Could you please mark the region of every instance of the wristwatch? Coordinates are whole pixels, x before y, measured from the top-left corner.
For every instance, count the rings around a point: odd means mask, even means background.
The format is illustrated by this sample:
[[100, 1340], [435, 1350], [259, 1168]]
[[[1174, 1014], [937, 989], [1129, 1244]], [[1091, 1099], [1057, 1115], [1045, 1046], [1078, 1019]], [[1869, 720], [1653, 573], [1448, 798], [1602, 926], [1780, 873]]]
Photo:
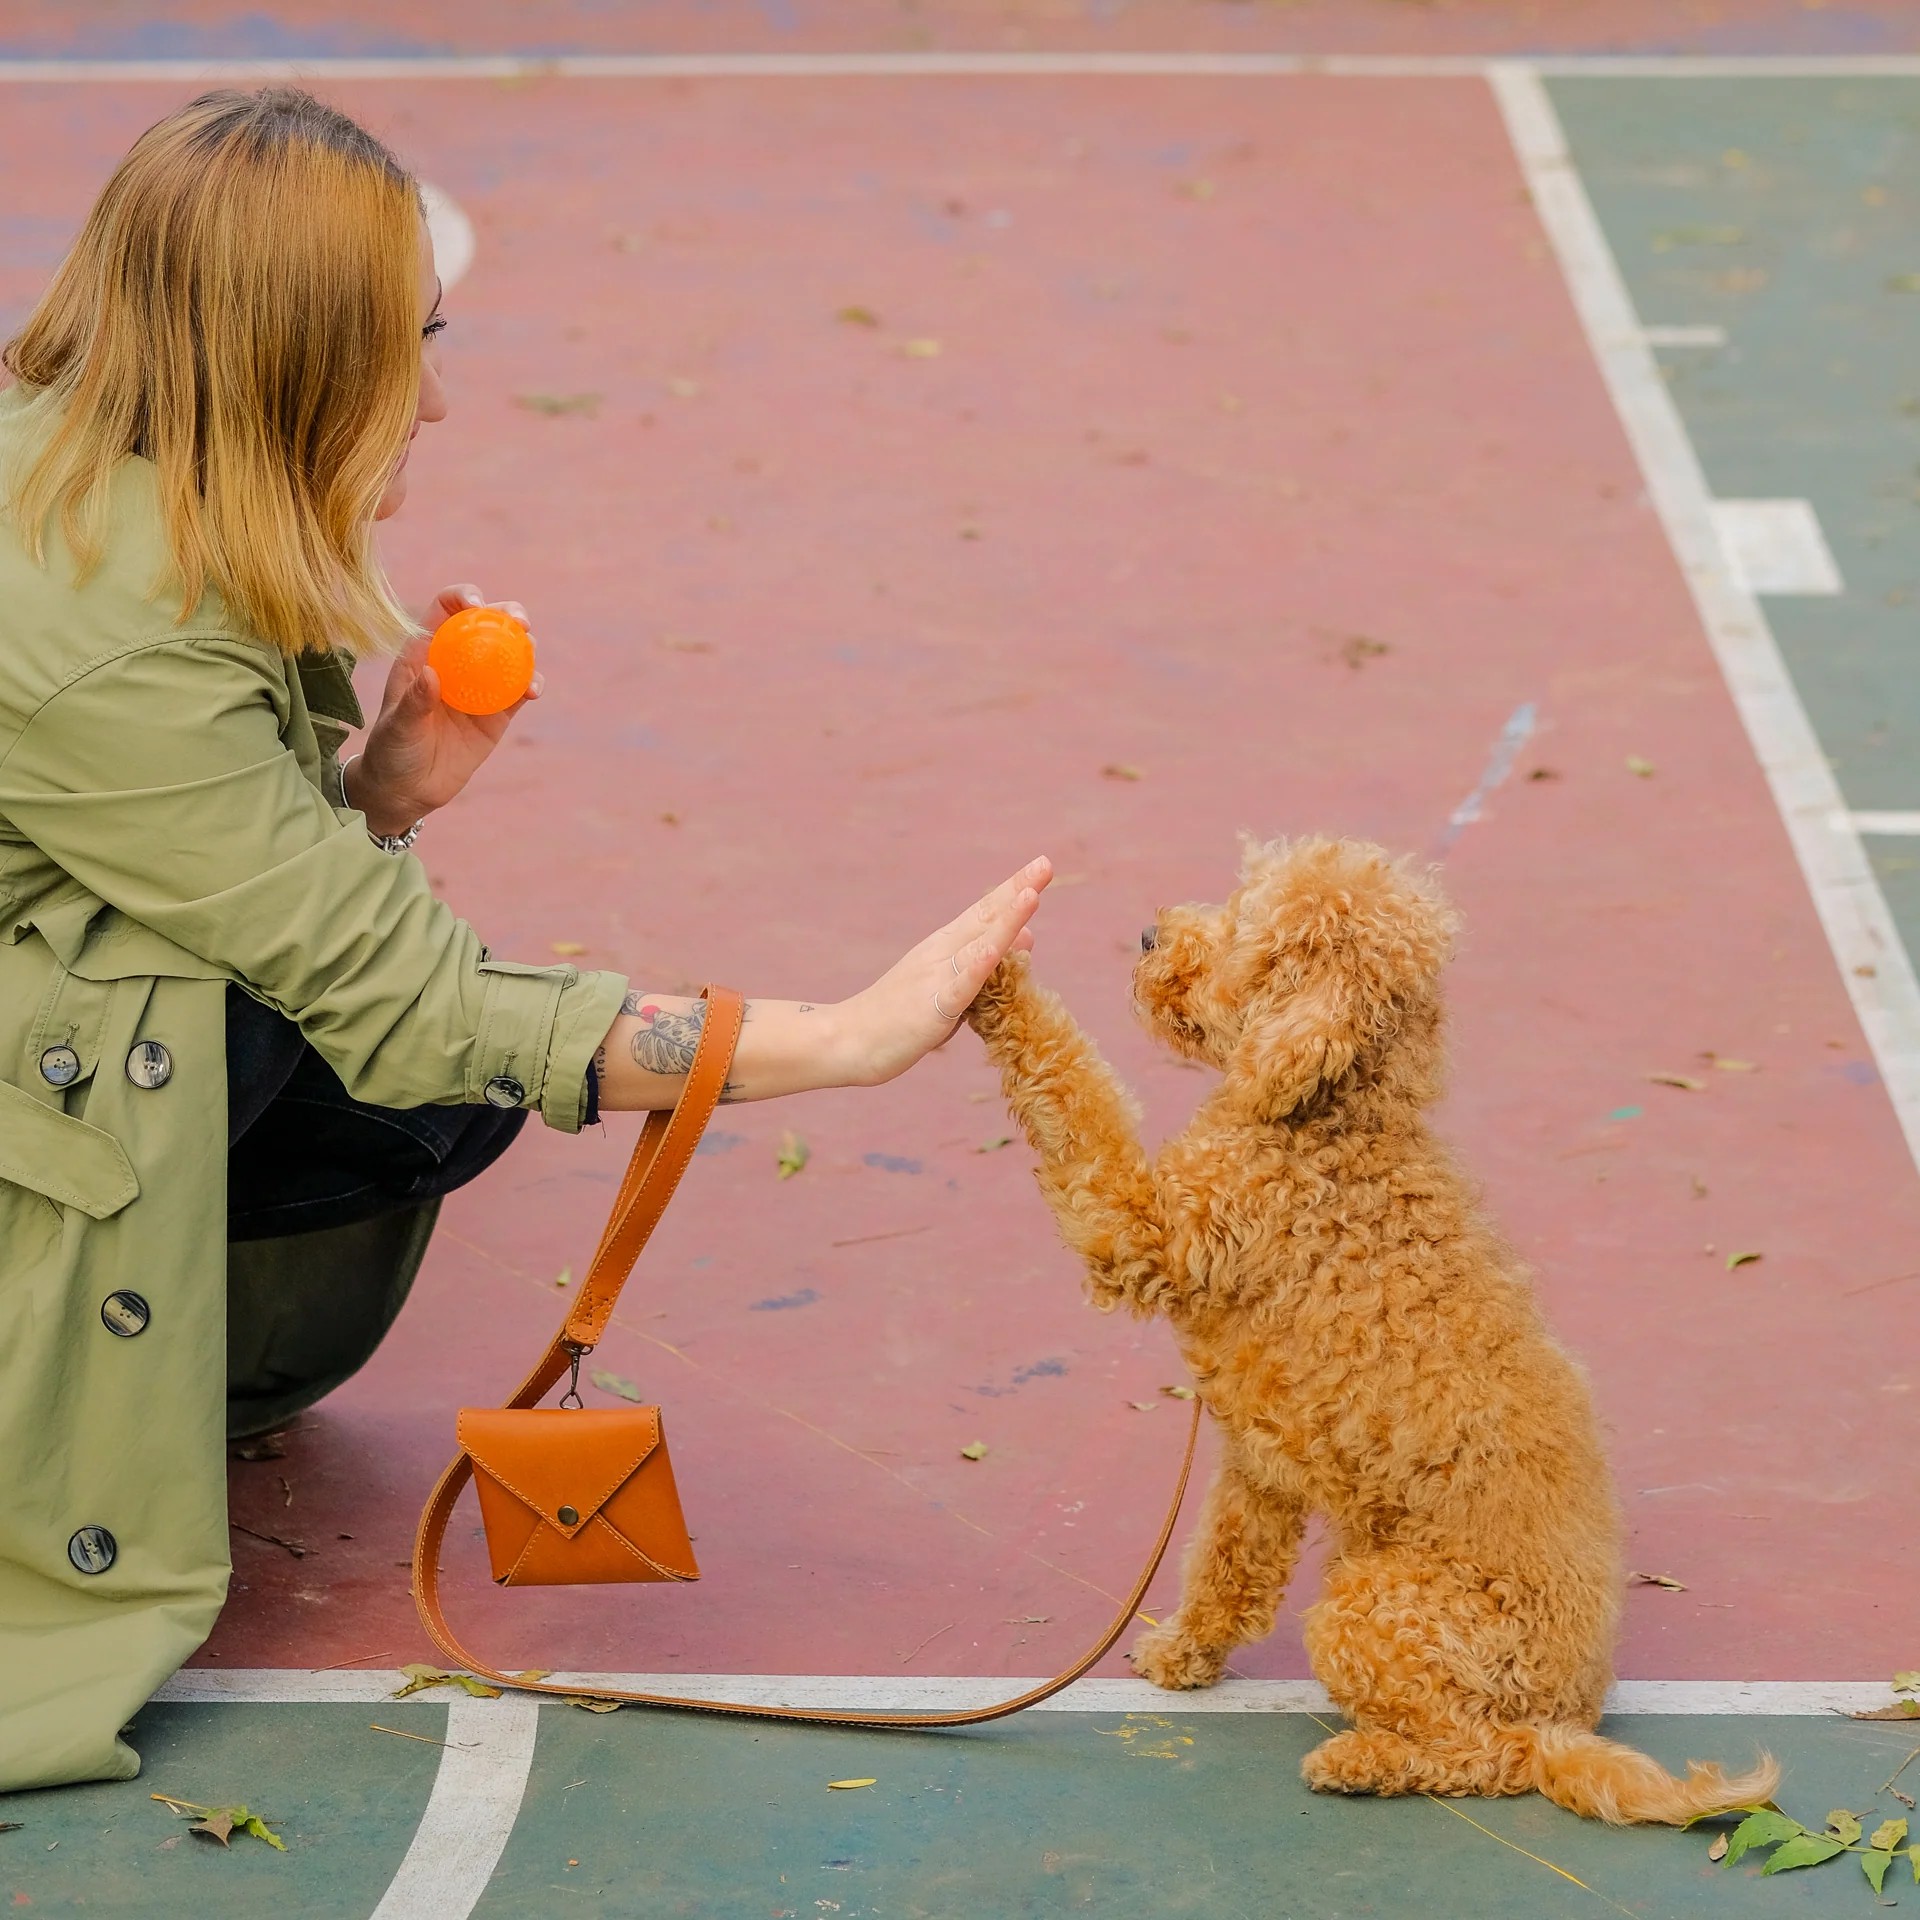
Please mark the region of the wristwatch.
[[[369, 826], [366, 830], [370, 840], [379, 850], [392, 855], [399, 855], [411, 850], [419, 838], [425, 823], [424, 815], [402, 834], [384, 835], [376, 832]], [[346, 778], [349, 768], [362, 756], [357, 752], [340, 764], [341, 789], [343, 800], [351, 807], [346, 790]]]

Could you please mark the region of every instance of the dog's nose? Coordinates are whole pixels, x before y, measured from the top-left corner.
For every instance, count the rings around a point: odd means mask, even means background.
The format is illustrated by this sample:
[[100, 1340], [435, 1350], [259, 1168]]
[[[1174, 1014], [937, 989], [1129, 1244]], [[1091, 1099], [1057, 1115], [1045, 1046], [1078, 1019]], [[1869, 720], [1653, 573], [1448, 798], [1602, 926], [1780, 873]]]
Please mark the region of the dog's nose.
[[1142, 952], [1150, 952], [1154, 950], [1157, 944], [1157, 927], [1149, 926], [1142, 930], [1140, 938]]

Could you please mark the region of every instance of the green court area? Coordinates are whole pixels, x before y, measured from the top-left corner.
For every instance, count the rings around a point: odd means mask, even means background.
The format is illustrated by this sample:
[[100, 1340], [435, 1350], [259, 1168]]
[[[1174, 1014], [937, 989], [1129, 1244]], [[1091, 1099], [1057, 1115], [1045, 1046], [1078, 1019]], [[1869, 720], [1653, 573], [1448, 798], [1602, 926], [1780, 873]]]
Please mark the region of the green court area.
[[1858, 826], [1909, 952], [1920, 951], [1920, 681], [1915, 671], [1920, 598], [1920, 83], [1906, 76], [1556, 78], [1549, 84], [1569, 145], [1717, 498], [1808, 501], [1838, 569], [1840, 591], [1765, 593], [1769, 623]]
[[[1728, 1871], [1709, 1862], [1705, 1834], [1599, 1828], [1537, 1801], [1341, 1801], [1307, 1793], [1297, 1763], [1322, 1732], [1311, 1716], [1288, 1713], [1184, 1713], [1173, 1699], [1163, 1713], [1042, 1712], [971, 1733], [880, 1736], [544, 1707], [519, 1812], [475, 1915], [487, 1920], [530, 1914], [952, 1920], [1061, 1914], [1259, 1916], [1261, 1920], [1423, 1920], [1436, 1913], [1545, 1920], [1595, 1915], [1829, 1915], [1872, 1905], [1850, 1862], [1757, 1883], [1757, 1860]], [[482, 1742], [493, 1702], [440, 1707], [412, 1701], [379, 1705], [154, 1705], [137, 1726], [147, 1768], [140, 1781], [16, 1797], [5, 1810], [20, 1826], [0, 1839], [0, 1897], [38, 1914], [248, 1916], [333, 1920], [433, 1911], [412, 1894], [380, 1903], [416, 1836], [447, 1743]], [[1827, 1717], [1621, 1715], [1607, 1729], [1674, 1766], [1693, 1755], [1740, 1761], [1764, 1744], [1788, 1763], [1791, 1807], [1818, 1822], [1829, 1807], [1900, 1809], [1875, 1789], [1915, 1741], [1910, 1728]], [[151, 1792], [207, 1804], [242, 1801], [269, 1820], [287, 1852], [237, 1834], [228, 1851], [198, 1837]], [[500, 1841], [472, 1808], [450, 1838], [453, 1861]]]

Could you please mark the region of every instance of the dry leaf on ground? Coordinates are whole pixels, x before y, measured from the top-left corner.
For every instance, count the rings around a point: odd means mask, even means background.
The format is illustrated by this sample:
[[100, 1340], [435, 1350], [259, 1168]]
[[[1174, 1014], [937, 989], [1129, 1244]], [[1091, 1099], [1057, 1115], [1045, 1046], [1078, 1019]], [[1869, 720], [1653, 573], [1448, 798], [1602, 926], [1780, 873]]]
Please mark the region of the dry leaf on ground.
[[806, 1167], [810, 1159], [810, 1149], [806, 1140], [789, 1129], [782, 1135], [777, 1152], [777, 1165], [778, 1177], [783, 1180], [793, 1177]]
[[960, 1449], [960, 1457], [970, 1461], [978, 1461], [986, 1457], [989, 1451], [988, 1446], [983, 1442], [976, 1441]]
[[1670, 1575], [1637, 1571], [1631, 1571], [1628, 1576], [1629, 1583], [1650, 1585], [1672, 1591], [1688, 1591], [1686, 1585]]
[[592, 1384], [604, 1391], [632, 1402], [639, 1403], [643, 1396], [637, 1384], [607, 1370], [597, 1369], [590, 1374]]

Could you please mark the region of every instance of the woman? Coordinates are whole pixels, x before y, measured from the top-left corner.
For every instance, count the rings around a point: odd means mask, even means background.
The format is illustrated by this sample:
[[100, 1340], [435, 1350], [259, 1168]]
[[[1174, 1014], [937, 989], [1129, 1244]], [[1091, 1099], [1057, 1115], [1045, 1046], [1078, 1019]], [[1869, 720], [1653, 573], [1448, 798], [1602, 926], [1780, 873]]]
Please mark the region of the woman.
[[[13, 381], [0, 398], [0, 1463], [0, 1791], [137, 1772], [117, 1730], [210, 1631], [228, 1581], [223, 1442], [229, 1240], [260, 1286], [386, 1324], [440, 1196], [496, 1157], [527, 1110], [570, 1132], [596, 1109], [671, 1105], [698, 1037], [700, 1003], [630, 991], [620, 976], [498, 961], [438, 899], [407, 849], [424, 818], [456, 796], [510, 724], [449, 711], [373, 556], [372, 524], [403, 504], [410, 439], [447, 411], [438, 363], [439, 291], [415, 183], [371, 135], [303, 94], [206, 95], [143, 136], [109, 183], [44, 299], [4, 355]], [[1002, 954], [1020, 946], [1050, 869], [1038, 860], [841, 1005], [753, 1001], [728, 1090], [734, 1100], [890, 1079], [943, 1041]], [[361, 721], [349, 678], [354, 650], [397, 656], [363, 754], [338, 764], [344, 732]], [[295, 1337], [282, 1402], [322, 1390], [342, 1368], [303, 1363]], [[351, 1304], [371, 1260], [380, 1300]], [[443, 594], [435, 616], [477, 594]]]

